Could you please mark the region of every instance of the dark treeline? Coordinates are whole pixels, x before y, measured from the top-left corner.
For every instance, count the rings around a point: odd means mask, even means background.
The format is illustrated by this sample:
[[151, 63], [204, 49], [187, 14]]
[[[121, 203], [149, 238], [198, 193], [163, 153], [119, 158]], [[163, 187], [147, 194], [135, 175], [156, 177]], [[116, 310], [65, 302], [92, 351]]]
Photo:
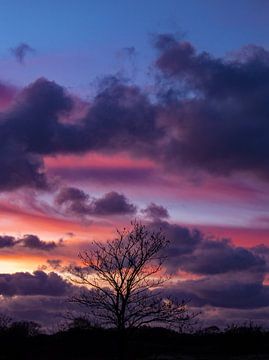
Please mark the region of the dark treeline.
[[[156, 327], [143, 327], [135, 330], [129, 329], [127, 333], [124, 359], [224, 359], [269, 359], [269, 332], [250, 323], [245, 325], [232, 325], [221, 331], [216, 327], [210, 327], [190, 333], [181, 333], [164, 328]], [[118, 359], [119, 350], [117, 338], [118, 334], [115, 329], [106, 329], [92, 325], [85, 319], [76, 319], [50, 335], [41, 330], [40, 326], [33, 322], [21, 321], [17, 322], [7, 321], [1, 325], [0, 334], [1, 353], [0, 359], [42, 359], [70, 359], [74, 360], [99, 359]]]

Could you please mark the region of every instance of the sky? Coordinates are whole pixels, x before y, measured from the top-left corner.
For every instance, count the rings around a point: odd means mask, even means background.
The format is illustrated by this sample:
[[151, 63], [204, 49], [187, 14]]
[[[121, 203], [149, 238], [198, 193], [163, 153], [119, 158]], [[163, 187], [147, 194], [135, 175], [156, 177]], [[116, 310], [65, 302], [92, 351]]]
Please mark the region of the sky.
[[202, 310], [201, 320], [205, 324], [252, 321], [269, 325], [269, 161], [269, 57], [268, 2], [264, 0], [174, 0], [56, 1], [4, 1], [0, 2], [0, 293], [0, 310], [17, 319], [35, 320], [47, 325], [61, 315], [62, 304], [71, 290], [62, 270], [71, 263], [79, 263], [77, 255], [93, 240], [104, 241], [115, 237], [115, 229], [129, 226], [133, 218], [164, 230], [172, 244], [166, 269], [173, 274], [173, 283], [167, 286], [167, 291], [181, 298], [192, 299], [192, 307]]

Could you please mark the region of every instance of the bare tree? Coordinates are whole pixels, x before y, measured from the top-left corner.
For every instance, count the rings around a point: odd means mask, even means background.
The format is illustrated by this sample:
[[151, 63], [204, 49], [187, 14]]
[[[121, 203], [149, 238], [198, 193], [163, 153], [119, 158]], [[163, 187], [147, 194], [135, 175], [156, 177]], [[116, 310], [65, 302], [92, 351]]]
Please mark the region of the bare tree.
[[94, 242], [89, 250], [79, 254], [83, 267], [73, 267], [70, 271], [72, 275], [72, 279], [76, 284], [83, 285], [84, 289], [79, 295], [73, 297], [71, 301], [88, 307], [92, 315], [103, 325], [116, 327], [119, 331], [153, 323], [171, 325], [175, 323], [178, 329], [180, 323], [190, 320], [193, 316], [188, 312], [185, 301], [179, 302], [161, 296], [162, 285], [169, 279], [162, 272], [162, 266], [165, 259], [164, 250], [170, 243], [162, 231], [152, 231], [141, 223], [133, 222], [131, 230], [117, 231], [117, 236], [114, 240], [105, 242]]
[[1, 313], [0, 314], [0, 332], [6, 331], [11, 325], [13, 320], [12, 319], [12, 318], [5, 314]]

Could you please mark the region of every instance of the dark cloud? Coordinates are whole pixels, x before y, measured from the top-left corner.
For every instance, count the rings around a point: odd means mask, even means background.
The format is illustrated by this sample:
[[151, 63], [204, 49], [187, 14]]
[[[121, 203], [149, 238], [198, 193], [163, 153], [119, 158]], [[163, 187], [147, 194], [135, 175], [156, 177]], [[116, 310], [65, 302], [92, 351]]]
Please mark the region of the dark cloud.
[[67, 188], [62, 188], [58, 194], [57, 195], [55, 199], [56, 204], [61, 205], [65, 205], [67, 211], [72, 213], [79, 214], [87, 214], [91, 212], [91, 207], [89, 203], [89, 196], [83, 191], [77, 188], [71, 187], [65, 187]]
[[243, 247], [236, 247], [229, 241], [225, 239], [217, 240], [206, 240], [204, 238], [199, 247], [197, 247], [191, 255], [186, 255], [183, 259], [183, 268], [187, 271], [200, 274], [213, 274], [246, 270], [252, 268], [258, 268], [264, 271], [266, 265], [265, 261], [262, 257], [255, 254], [249, 250]]
[[156, 64], [160, 80], [154, 88], [159, 97], [151, 96], [138, 87], [114, 77], [105, 78], [101, 83], [95, 97], [78, 120], [74, 113], [72, 122], [64, 121], [65, 116], [70, 117], [75, 108], [74, 101], [62, 86], [44, 79], [39, 79], [18, 93], [16, 99], [8, 109], [0, 114], [0, 190], [10, 190], [25, 186], [47, 189], [48, 185], [43, 160], [44, 155], [69, 154], [78, 154], [90, 151], [105, 153], [127, 152], [133, 156], [148, 157], [161, 164], [171, 171], [194, 169], [205, 171], [219, 175], [228, 175], [234, 172], [243, 171], [252, 172], [259, 176], [268, 177], [269, 133], [268, 125], [269, 109], [267, 95], [269, 88], [269, 52], [258, 46], [248, 46], [229, 58], [216, 58], [206, 52], [198, 53], [191, 43], [177, 40], [169, 34], [157, 37], [155, 45], [159, 52]]
[[41, 157], [37, 155], [25, 152], [23, 147], [10, 141], [10, 143], [6, 144], [2, 143], [0, 146], [1, 151], [0, 154], [0, 166], [1, 170], [0, 175], [0, 191], [8, 191], [13, 190], [17, 188], [24, 187], [29, 187], [41, 189], [47, 189], [48, 187], [43, 161]]
[[156, 203], [151, 203], [144, 209], [141, 211], [149, 218], [151, 218], [155, 220], [161, 219], [165, 219], [169, 217], [169, 215], [168, 210], [164, 207], [160, 205], [154, 204]]
[[13, 236], [3, 235], [1, 236], [0, 237], [0, 248], [10, 248], [15, 246], [18, 242]]
[[[67, 114], [73, 109], [73, 99], [68, 96], [63, 88], [55, 83], [43, 79], [39, 79], [21, 92], [18, 98], [18, 105], [8, 113], [4, 115], [3, 133], [9, 134], [16, 143], [22, 143], [28, 152], [43, 155], [61, 153], [79, 153], [87, 151], [99, 150], [112, 152], [125, 150], [140, 152], [151, 148], [151, 144], [160, 137], [162, 131], [156, 127], [156, 111], [146, 95], [137, 87], [121, 83], [117, 78], [109, 78], [104, 81], [98, 93], [90, 105], [87, 114], [75, 123], [68, 123], [60, 121], [60, 115]], [[150, 144], [147, 143], [150, 137]]]
[[[96, 150], [113, 152], [118, 151], [128, 151], [135, 154], [154, 153], [153, 145], [160, 140], [163, 134], [162, 128], [158, 126], [157, 117], [156, 106], [151, 103], [147, 95], [138, 86], [124, 84], [117, 78], [111, 77], [105, 79], [101, 85], [99, 92], [95, 98], [89, 111], [83, 120], [84, 130], [84, 139], [85, 145], [89, 150], [90, 143], [92, 150]], [[80, 145], [83, 144], [83, 136], [80, 140]]]
[[129, 214], [133, 214], [137, 211], [135, 205], [131, 204], [127, 198], [122, 194], [116, 192], [112, 192], [106, 193], [103, 197], [97, 198], [90, 198], [90, 196], [83, 191], [79, 189], [71, 187], [66, 188], [62, 188], [56, 197], [55, 202], [59, 205], [64, 205], [66, 211], [74, 214], [83, 215], [100, 215]]
[[25, 235], [20, 241], [23, 246], [30, 249], [43, 250], [48, 251], [54, 249], [58, 246], [55, 242], [47, 242], [40, 240], [38, 236], [29, 234], [27, 235]]
[[169, 262], [167, 265], [172, 271], [172, 268], [178, 269], [181, 264], [180, 260], [181, 256], [187, 254], [191, 254], [195, 249], [201, 243], [202, 235], [200, 231], [195, 229], [194, 230], [175, 224], [166, 221], [156, 220], [149, 225], [155, 230], [161, 229], [169, 241], [169, 246], [166, 250], [166, 255], [168, 256]]
[[13, 319], [26, 321], [25, 320], [38, 322], [48, 328], [52, 327], [51, 328], [55, 331], [58, 324], [61, 322], [68, 310], [65, 296], [30, 295], [24, 296], [17, 295], [12, 297], [5, 297], [1, 300], [0, 307], [0, 312], [7, 314], [13, 318]]
[[191, 300], [192, 305], [200, 307], [209, 305], [219, 308], [231, 308], [252, 309], [264, 307], [268, 306], [269, 296], [269, 288], [267, 285], [263, 285], [261, 278], [254, 279], [249, 272], [245, 274], [249, 276], [249, 279], [239, 274], [239, 276], [233, 275], [233, 277], [225, 275], [218, 275], [195, 280], [181, 281], [164, 291], [180, 298]]
[[48, 251], [52, 250], [56, 248], [60, 245], [61, 245], [61, 240], [57, 243], [53, 241], [49, 242], [44, 241], [39, 238], [38, 236], [30, 234], [26, 234], [28, 235], [25, 235], [21, 238], [16, 238], [12, 236], [4, 235], [0, 236], [0, 248], [11, 248], [17, 246], [17, 248], [22, 247], [30, 249]]
[[167, 257], [166, 266], [168, 272], [175, 273], [181, 270], [196, 274], [205, 275], [210, 275], [252, 270], [265, 275], [267, 265], [265, 257], [259, 254], [255, 250], [236, 246], [228, 239], [218, 239], [206, 236], [198, 230], [193, 230], [163, 221], [155, 221], [150, 225], [157, 230], [160, 227], [170, 241], [170, 246], [165, 252]]
[[[171, 35], [157, 37], [156, 46], [160, 52], [156, 63], [157, 67], [167, 80], [166, 92], [160, 91], [164, 102], [165, 112], [173, 125], [176, 136], [172, 136], [168, 145], [164, 150], [164, 157], [174, 168], [191, 167], [222, 175], [240, 171], [248, 171], [267, 178], [268, 174], [268, 164], [266, 160], [269, 154], [268, 139], [268, 123], [269, 108], [267, 98], [269, 87], [269, 52], [258, 46], [249, 46], [244, 48], [232, 58], [216, 58], [205, 52], [198, 53], [191, 43], [184, 41], [178, 41]], [[177, 93], [173, 90], [180, 88], [181, 92]]]
[[64, 139], [64, 134], [61, 134], [62, 129], [68, 129], [70, 125], [61, 123], [59, 119], [60, 116], [71, 111], [73, 103], [71, 98], [67, 95], [62, 87], [51, 81], [40, 78], [20, 92], [17, 97], [15, 105], [8, 111], [1, 115], [0, 119], [1, 139], [4, 143], [9, 139], [8, 143], [20, 145], [22, 150], [30, 154], [43, 155], [61, 151], [62, 143]]
[[33, 295], [37, 295], [60, 296], [67, 295], [71, 285], [54, 272], [47, 274], [42, 271], [36, 271], [32, 274], [25, 272], [20, 272], [12, 274], [0, 274], [0, 293], [2, 296]]
[[11, 52], [14, 56], [17, 61], [21, 64], [25, 63], [24, 62], [24, 60], [27, 54], [35, 52], [35, 51], [31, 46], [26, 43], [20, 43], [20, 44], [16, 46], [17, 47], [11, 49]]
[[138, 87], [122, 84], [116, 79], [107, 79], [103, 84], [85, 116], [75, 122], [70, 123], [61, 121], [64, 114], [68, 115], [73, 109], [73, 100], [60, 85], [41, 78], [21, 91], [17, 96], [14, 105], [0, 115], [0, 148], [1, 152], [0, 163], [1, 170], [0, 183], [0, 190], [10, 190], [24, 186], [43, 188], [48, 187], [42, 156], [63, 153], [79, 153], [89, 151], [100, 151], [104, 152], [129, 151], [133, 153], [153, 152], [152, 144], [160, 138], [162, 131], [156, 125], [156, 110], [147, 97]]
[[[52, 152], [52, 147], [51, 143], [56, 135], [55, 128], [58, 123], [58, 118], [59, 114], [71, 108], [71, 100], [65, 96], [63, 89], [54, 83], [43, 79], [40, 79], [19, 93], [13, 106], [6, 111], [0, 114], [0, 190], [11, 190], [24, 186], [29, 187], [44, 188], [48, 187], [42, 155], [40, 154]], [[48, 141], [49, 137], [52, 140]]]
[[121, 214], [134, 214], [136, 211], [136, 206], [130, 203], [126, 197], [122, 194], [113, 191], [113, 192], [106, 193], [103, 197], [94, 200], [93, 205], [93, 210], [94, 214], [98, 215]]

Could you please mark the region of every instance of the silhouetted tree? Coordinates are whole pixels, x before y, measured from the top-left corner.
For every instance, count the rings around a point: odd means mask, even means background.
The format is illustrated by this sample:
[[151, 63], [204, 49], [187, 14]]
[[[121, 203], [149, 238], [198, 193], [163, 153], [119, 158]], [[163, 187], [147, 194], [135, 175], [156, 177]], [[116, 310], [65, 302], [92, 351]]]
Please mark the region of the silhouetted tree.
[[41, 325], [33, 321], [15, 321], [17, 322], [12, 322], [12, 323], [9, 328], [11, 333], [12, 334], [21, 337], [36, 336], [40, 334], [41, 330]]
[[3, 331], [9, 328], [12, 322], [12, 318], [5, 314], [1, 313], [0, 314], [0, 331]]
[[232, 335], [236, 334], [240, 335], [249, 334], [251, 335], [258, 334], [262, 333], [264, 330], [261, 325], [256, 324], [251, 321], [247, 321], [242, 324], [238, 324], [234, 323], [228, 325], [224, 330], [225, 333], [228, 334], [232, 334]]
[[69, 329], [89, 330], [90, 329], [94, 328], [94, 326], [86, 317], [80, 316], [72, 319], [72, 321], [69, 325]]
[[120, 331], [130, 328], [135, 328], [152, 323], [179, 326], [179, 323], [188, 321], [194, 316], [188, 312], [185, 301], [180, 302], [161, 296], [161, 287], [169, 278], [161, 273], [163, 262], [165, 258], [163, 250], [168, 246], [169, 241], [161, 230], [157, 231], [151, 230], [141, 223], [133, 222], [131, 230], [117, 231], [117, 236], [114, 240], [105, 242], [94, 242], [89, 250], [78, 254], [84, 267], [74, 267], [70, 270], [74, 282], [87, 288], [78, 295], [73, 297], [71, 301], [88, 307], [92, 315], [103, 325], [116, 327]]

